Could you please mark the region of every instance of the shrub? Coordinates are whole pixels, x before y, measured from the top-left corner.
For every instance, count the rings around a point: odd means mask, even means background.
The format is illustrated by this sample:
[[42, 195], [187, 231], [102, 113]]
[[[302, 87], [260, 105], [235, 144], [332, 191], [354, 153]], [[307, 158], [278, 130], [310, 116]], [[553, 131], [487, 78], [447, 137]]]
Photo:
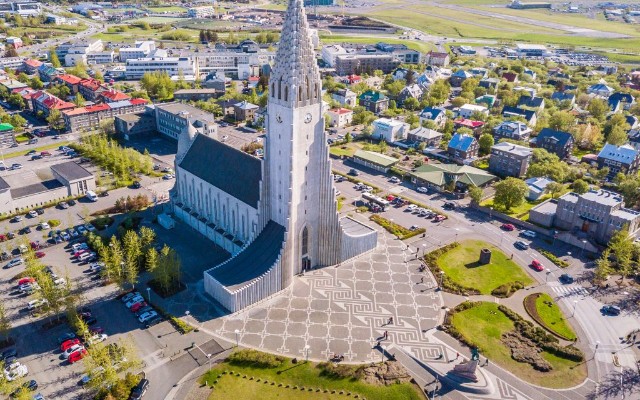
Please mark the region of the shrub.
[[357, 369], [351, 366], [344, 364], [335, 364], [331, 362], [320, 362], [317, 366], [321, 371], [320, 375], [323, 376], [336, 379], [357, 378]]
[[412, 230], [406, 228], [383, 217], [379, 215], [374, 214], [369, 219], [375, 222], [386, 230], [402, 240], [424, 233], [426, 230], [423, 228]]
[[244, 350], [239, 350], [233, 353], [227, 358], [227, 362], [233, 365], [244, 366], [250, 366], [260, 368], [276, 368], [281, 366], [285, 360], [285, 358], [271, 354], [249, 349], [242, 349]]
[[539, 252], [547, 258], [553, 263], [558, 266], [562, 268], [565, 268], [570, 265], [565, 261], [556, 256], [552, 253], [546, 250], [540, 249]]
[[506, 283], [492, 290], [491, 294], [496, 297], [507, 298], [517, 291], [525, 287], [524, 283], [519, 281], [515, 281], [517, 282], [512, 282]]
[[107, 216], [101, 216], [91, 221], [91, 224], [95, 226], [97, 230], [104, 230], [114, 222], [114, 218]]
[[51, 228], [53, 228], [59, 226], [61, 223], [61, 221], [56, 219], [52, 219], [47, 222]]

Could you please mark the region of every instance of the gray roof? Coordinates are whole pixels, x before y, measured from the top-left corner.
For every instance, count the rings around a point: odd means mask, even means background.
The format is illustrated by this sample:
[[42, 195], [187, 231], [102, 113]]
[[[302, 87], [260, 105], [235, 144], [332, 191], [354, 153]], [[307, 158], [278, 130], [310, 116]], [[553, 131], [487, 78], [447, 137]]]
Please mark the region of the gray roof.
[[36, 183], [21, 187], [17, 188], [13, 188], [10, 190], [12, 198], [16, 199], [44, 192], [58, 188], [64, 186], [57, 180], [53, 179], [47, 181]]
[[163, 110], [176, 115], [181, 112], [186, 111], [189, 115], [192, 118], [211, 123], [215, 123], [215, 118], [213, 114], [202, 110], [198, 108], [185, 103], [177, 102], [173, 102], [175, 103], [157, 104], [154, 106], [157, 108]]
[[2, 178], [0, 176], [0, 190], [3, 190], [10, 189], [10, 187], [8, 183]]
[[345, 217], [340, 219], [340, 223], [343, 230], [343, 232], [352, 236], [361, 236], [366, 235], [373, 231], [372, 228], [350, 217]]
[[82, 179], [93, 177], [93, 174], [80, 165], [73, 161], [69, 161], [64, 163], [58, 164], [51, 166], [51, 170], [53, 171], [63, 178], [70, 182]]
[[604, 190], [591, 190], [581, 195], [581, 197], [585, 200], [596, 203], [609, 206], [614, 206], [618, 204], [623, 202], [623, 198], [619, 194], [612, 192]]
[[494, 149], [520, 156], [530, 156], [532, 153], [532, 149], [530, 148], [506, 142], [502, 142], [491, 147]]
[[228, 261], [213, 269], [205, 271], [214, 279], [231, 291], [241, 288], [266, 273], [274, 264], [278, 258], [284, 243], [285, 233], [285, 228], [270, 220], [258, 237], [246, 248]]
[[180, 167], [252, 207], [257, 208], [260, 198], [261, 160], [254, 157], [242, 151], [229, 146], [205, 135], [197, 135], [193, 143], [181, 162]]
[[557, 210], [558, 203], [550, 200], [548, 200], [535, 207], [530, 211], [548, 215], [555, 215]]

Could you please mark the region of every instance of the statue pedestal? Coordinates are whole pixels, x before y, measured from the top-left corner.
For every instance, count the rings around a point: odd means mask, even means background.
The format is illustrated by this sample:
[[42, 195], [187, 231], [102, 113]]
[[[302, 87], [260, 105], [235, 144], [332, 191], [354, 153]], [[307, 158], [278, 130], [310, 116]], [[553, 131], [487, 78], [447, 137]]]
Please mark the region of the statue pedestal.
[[476, 375], [476, 370], [479, 361], [477, 360], [472, 360], [466, 361], [454, 366], [454, 369], [450, 371], [450, 374], [459, 377], [467, 379], [473, 382], [478, 382], [478, 378]]

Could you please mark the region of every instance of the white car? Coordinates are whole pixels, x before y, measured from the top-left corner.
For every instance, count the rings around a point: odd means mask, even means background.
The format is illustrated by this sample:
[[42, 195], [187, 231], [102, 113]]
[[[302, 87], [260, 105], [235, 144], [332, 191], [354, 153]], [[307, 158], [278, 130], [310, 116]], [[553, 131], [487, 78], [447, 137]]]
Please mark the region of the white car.
[[396, 177], [392, 177], [390, 180], [390, 182], [396, 184], [400, 183], [400, 179]]
[[62, 353], [62, 357], [65, 359], [67, 359], [70, 355], [71, 354], [77, 351], [84, 349], [84, 346], [80, 344], [77, 344], [72, 346]]
[[125, 295], [121, 298], [122, 303], [126, 303], [131, 299], [138, 296], [141, 297], [141, 294], [138, 292], [132, 292]]
[[144, 298], [141, 296], [135, 296], [125, 303], [125, 305], [127, 308], [131, 308], [136, 303], [144, 301]]
[[28, 216], [32, 218], [36, 218], [38, 215], [36, 211], [34, 210], [32, 210], [28, 212]]
[[67, 241], [70, 240], [71, 237], [70, 236], [67, 232], [63, 231], [61, 231], [60, 236], [63, 240]]
[[522, 236], [528, 237], [531, 238], [535, 238], [537, 236], [536, 232], [529, 230], [525, 230], [521, 232]]
[[46, 304], [48, 304], [48, 301], [45, 299], [37, 299], [30, 301], [27, 305], [28, 310], [31, 311], [32, 311]]
[[24, 260], [21, 258], [17, 258], [12, 260], [7, 264], [7, 266], [5, 267], [10, 268], [19, 265], [23, 264]]
[[37, 282], [32, 282], [34, 283], [27, 283], [19, 286], [19, 291], [22, 293], [31, 293], [37, 290], [41, 289]]
[[25, 365], [18, 363], [17, 364], [17, 365], [11, 369], [5, 370], [5, 375], [7, 380], [9, 381], [13, 381], [17, 379], [21, 378], [27, 375], [28, 373], [28, 369]]
[[28, 247], [26, 245], [22, 244], [18, 246], [20, 253], [23, 254], [27, 252], [28, 251]]
[[424, 187], [418, 187], [416, 190], [421, 193], [428, 193], [428, 188]]
[[108, 337], [108, 335], [106, 334], [97, 334], [88, 339], [87, 343], [89, 346], [105, 341]]
[[143, 323], [157, 316], [158, 315], [156, 311], [149, 311], [139, 316], [138, 319], [140, 323]]
[[105, 266], [103, 262], [102, 264], [101, 262], [99, 263], [95, 263], [91, 264], [89, 268], [91, 273], [97, 273], [101, 271], [104, 267]]
[[46, 230], [50, 229], [50, 225], [46, 222], [42, 222], [41, 224], [40, 222], [40, 226], [41, 230]]
[[61, 277], [54, 280], [53, 281], [54, 285], [59, 286], [65, 285], [66, 283], [66, 279]]
[[81, 250], [88, 250], [88, 245], [85, 243], [76, 243], [72, 245], [72, 248], [73, 252], [77, 252]]
[[90, 232], [95, 232], [96, 230], [96, 229], [92, 224], [88, 223], [84, 225], [85, 229], [89, 231]]

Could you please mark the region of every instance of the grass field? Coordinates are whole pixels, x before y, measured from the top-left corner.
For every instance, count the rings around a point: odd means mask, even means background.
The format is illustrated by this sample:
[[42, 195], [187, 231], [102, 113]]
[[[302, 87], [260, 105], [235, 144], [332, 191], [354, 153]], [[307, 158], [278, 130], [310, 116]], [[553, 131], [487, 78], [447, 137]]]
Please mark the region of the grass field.
[[342, 145], [330, 146], [330, 153], [337, 156], [341, 156], [350, 157], [354, 155], [356, 151], [362, 149], [363, 145], [356, 143], [353, 142]]
[[421, 52], [426, 53], [432, 50], [437, 50], [437, 48], [434, 44], [425, 42], [417, 41], [403, 40], [395, 38], [390, 38], [378, 36], [346, 35], [321, 35], [320, 37], [322, 44], [343, 43], [375, 44], [382, 41], [383, 42], [391, 44], [404, 44], [410, 48]]
[[[523, 282], [525, 286], [532, 283], [532, 279], [514, 262], [497, 248], [485, 242], [477, 240], [462, 241], [459, 246], [441, 255], [437, 261], [438, 267], [444, 271], [448, 278], [463, 286], [477, 289], [483, 294], [491, 294], [492, 290], [504, 284], [517, 281]], [[486, 265], [478, 265], [479, 252], [484, 248], [489, 248], [492, 252], [491, 262]]]
[[161, 13], [165, 12], [170, 13], [174, 13], [187, 12], [186, 8], [175, 6], [168, 6], [164, 7], [150, 7], [146, 8], [151, 12], [154, 13]]
[[167, 17], [156, 16], [152, 17], [145, 17], [132, 21], [132, 24], [137, 23], [146, 22], [150, 24], [172, 24], [179, 21], [183, 21], [184, 19], [185, 18], [173, 17]]
[[574, 386], [582, 382], [587, 376], [586, 363], [578, 363], [566, 360], [545, 352], [541, 354], [553, 367], [552, 371], [544, 373], [535, 370], [528, 364], [517, 362], [511, 358], [510, 350], [501, 342], [501, 335], [514, 329], [514, 324], [498, 308], [498, 304], [485, 302], [477, 306], [457, 313], [453, 317], [453, 325], [465, 338], [468, 342], [477, 346], [481, 354], [517, 376], [533, 384], [551, 388], [565, 388]]
[[576, 339], [576, 334], [567, 322], [566, 318], [554, 300], [546, 293], [540, 293], [535, 302], [537, 312], [547, 328], [557, 333], [561, 336], [570, 340]]
[[[222, 371], [233, 371], [240, 374], [255, 377], [253, 381], [241, 377], [224, 375], [220, 379], [209, 399], [228, 399], [232, 398], [246, 400], [282, 400], [307, 398], [312, 400], [323, 399], [348, 398], [344, 395], [317, 393], [307, 391], [303, 392], [299, 389], [295, 390], [291, 388], [278, 387], [279, 384], [324, 390], [324, 389], [349, 392], [353, 395], [358, 394], [360, 398], [365, 398], [369, 400], [416, 400], [425, 398], [416, 386], [409, 384], [395, 384], [387, 386], [381, 386], [368, 384], [353, 378], [339, 378], [323, 375], [321, 370], [313, 363], [298, 362], [294, 365], [288, 358], [280, 367], [272, 368], [260, 368], [247, 365], [232, 365], [225, 363], [218, 366], [199, 379], [201, 383], [207, 382], [211, 383], [215, 381]], [[258, 378], [276, 383], [273, 385], [254, 382]]]
[[[161, 32], [157, 29], [152, 29], [146, 30], [139, 28], [133, 27], [123, 32], [118, 32], [110, 33], [106, 32], [93, 35], [92, 38], [99, 39], [109, 42], [110, 41], [115, 42], [119, 41], [122, 42], [134, 42], [137, 40], [149, 39], [147, 40], [161, 40], [162, 34], [174, 32], [176, 31], [169, 31]], [[191, 35], [190, 43], [195, 42], [198, 38], [199, 31], [191, 29], [179, 29]]]

